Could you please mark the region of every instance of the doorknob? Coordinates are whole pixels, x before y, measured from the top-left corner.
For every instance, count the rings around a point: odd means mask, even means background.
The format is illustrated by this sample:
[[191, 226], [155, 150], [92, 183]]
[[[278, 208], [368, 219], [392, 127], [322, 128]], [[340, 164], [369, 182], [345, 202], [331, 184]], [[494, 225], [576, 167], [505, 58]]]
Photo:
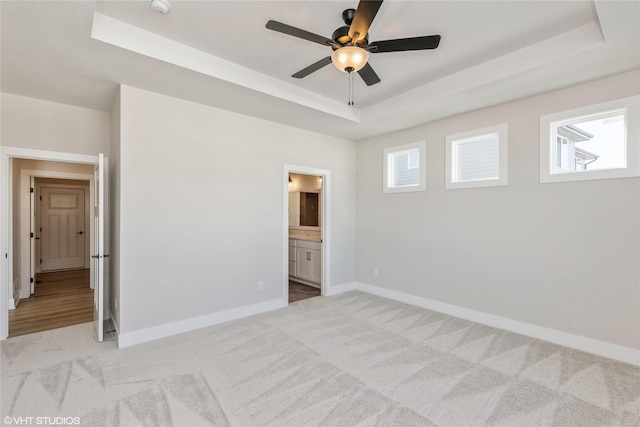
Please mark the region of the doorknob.
[[75, 233], [78, 235], [82, 235], [85, 233], [82, 231]]

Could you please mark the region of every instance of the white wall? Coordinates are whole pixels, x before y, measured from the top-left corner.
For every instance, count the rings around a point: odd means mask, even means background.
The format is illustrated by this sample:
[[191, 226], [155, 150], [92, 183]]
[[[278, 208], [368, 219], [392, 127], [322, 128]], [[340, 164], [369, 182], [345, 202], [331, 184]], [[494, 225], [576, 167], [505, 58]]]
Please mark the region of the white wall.
[[118, 91], [111, 113], [111, 155], [109, 159], [109, 192], [110, 190], [109, 219], [110, 226], [109, 235], [110, 256], [108, 259], [110, 283], [110, 296], [109, 307], [111, 314], [111, 318], [117, 330], [119, 331], [119, 320], [120, 294], [119, 290], [120, 276], [120, 192], [121, 185], [120, 182], [120, 94]]
[[[539, 184], [539, 119], [542, 115], [629, 96], [640, 93], [639, 76], [637, 71], [465, 114], [357, 143], [357, 259], [358, 281], [379, 287], [635, 349], [640, 349], [640, 178], [616, 179], [549, 184]], [[506, 122], [509, 127], [509, 184], [505, 187], [445, 190], [445, 136]], [[426, 140], [426, 192], [382, 194], [383, 148]], [[379, 269], [379, 277], [373, 277], [373, 268]]]
[[70, 153], [96, 155], [101, 152], [108, 156], [110, 144], [110, 113], [99, 111], [31, 98], [6, 93], [2, 93], [0, 100], [0, 105], [2, 113], [1, 142], [3, 146], [34, 149]]
[[[282, 170], [286, 164], [330, 170], [332, 183], [331, 244], [331, 282], [334, 286], [354, 281], [355, 272], [355, 143], [225, 111], [129, 87], [122, 86], [121, 93], [120, 151], [119, 156], [120, 190], [119, 247], [120, 334], [124, 334], [259, 303], [283, 299], [286, 234], [284, 200], [288, 186]], [[258, 281], [264, 282], [264, 291], [257, 292]]]

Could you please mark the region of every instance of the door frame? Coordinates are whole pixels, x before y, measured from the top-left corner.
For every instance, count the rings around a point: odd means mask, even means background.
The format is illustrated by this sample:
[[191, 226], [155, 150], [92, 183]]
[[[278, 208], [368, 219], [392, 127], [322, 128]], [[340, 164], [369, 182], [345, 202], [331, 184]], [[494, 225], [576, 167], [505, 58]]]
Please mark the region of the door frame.
[[330, 170], [314, 168], [310, 167], [284, 164], [284, 172], [282, 181], [283, 187], [283, 220], [284, 224], [283, 255], [283, 305], [288, 307], [289, 279], [289, 215], [288, 211], [289, 195], [289, 187], [288, 182], [289, 174], [293, 173], [317, 176], [322, 178], [321, 235], [321, 259], [321, 295], [326, 295], [331, 286], [330, 268], [331, 264], [330, 251], [331, 244], [330, 240], [331, 220], [331, 187]]
[[[93, 234], [93, 222], [91, 219], [94, 212], [93, 194], [94, 184], [94, 174], [87, 174], [67, 172], [27, 170], [23, 169], [21, 172], [21, 186], [31, 178], [46, 178], [72, 180], [88, 182], [85, 186], [77, 186], [88, 192], [85, 197], [84, 228], [88, 230], [89, 241], [85, 241], [85, 263], [84, 268], [91, 268], [91, 262], [90, 258], [91, 252], [90, 244]], [[32, 239], [28, 238], [29, 233], [26, 229], [25, 223], [21, 225], [21, 250], [20, 255], [21, 269], [21, 290], [29, 280], [31, 276], [35, 279], [35, 274], [40, 270], [36, 264], [34, 257], [33, 275], [28, 275], [25, 268], [26, 262], [25, 256], [26, 252], [23, 248], [30, 244]], [[41, 192], [42, 183], [34, 184], [34, 198], [39, 195], [38, 186]], [[26, 215], [22, 214], [20, 220], [24, 221]], [[25, 204], [22, 200], [24, 193], [21, 197], [22, 208]], [[37, 231], [34, 230], [34, 235], [39, 235]], [[35, 248], [36, 254], [41, 253]], [[37, 211], [34, 205], [33, 212]], [[42, 219], [38, 219], [36, 224]], [[48, 186], [51, 184], [44, 184]], [[93, 289], [93, 283], [91, 288]]]
[[[14, 278], [13, 263], [14, 258], [13, 249], [13, 197], [12, 172], [9, 159], [13, 158], [97, 165], [99, 156], [66, 153], [11, 147], [0, 147], [0, 249], [0, 340], [5, 340], [8, 336], [9, 318], [8, 320], [10, 294]], [[90, 200], [94, 200], [95, 196], [93, 175], [90, 179]], [[93, 247], [94, 231], [92, 226], [90, 241], [90, 247]], [[21, 253], [24, 246], [21, 240]]]

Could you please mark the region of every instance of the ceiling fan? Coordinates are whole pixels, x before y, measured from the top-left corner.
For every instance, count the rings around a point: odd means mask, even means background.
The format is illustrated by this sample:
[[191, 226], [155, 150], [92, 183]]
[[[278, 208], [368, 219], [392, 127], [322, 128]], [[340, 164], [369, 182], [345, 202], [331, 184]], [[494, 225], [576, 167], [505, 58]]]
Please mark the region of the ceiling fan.
[[369, 54], [404, 51], [435, 49], [439, 44], [441, 36], [435, 35], [378, 41], [368, 43], [368, 31], [372, 22], [383, 2], [382, 0], [376, 1], [361, 0], [358, 5], [357, 10], [347, 9], [341, 14], [346, 25], [336, 29], [330, 38], [319, 35], [270, 19], [265, 26], [269, 29], [331, 47], [334, 51], [332, 55], [324, 58], [316, 62], [292, 75], [295, 78], [303, 78], [327, 65], [332, 63], [340, 70], [350, 74], [356, 70], [368, 86], [380, 83], [380, 79], [368, 62]]

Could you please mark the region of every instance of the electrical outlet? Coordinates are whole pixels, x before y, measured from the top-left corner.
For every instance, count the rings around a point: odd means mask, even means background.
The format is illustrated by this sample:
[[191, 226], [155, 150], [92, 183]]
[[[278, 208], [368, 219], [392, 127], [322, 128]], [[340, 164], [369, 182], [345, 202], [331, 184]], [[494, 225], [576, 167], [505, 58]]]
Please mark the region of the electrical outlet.
[[258, 291], [263, 291], [264, 287], [264, 283], [262, 282], [258, 282]]
[[374, 277], [378, 277], [379, 276], [379, 272], [377, 268], [374, 268], [373, 271], [373, 275]]

